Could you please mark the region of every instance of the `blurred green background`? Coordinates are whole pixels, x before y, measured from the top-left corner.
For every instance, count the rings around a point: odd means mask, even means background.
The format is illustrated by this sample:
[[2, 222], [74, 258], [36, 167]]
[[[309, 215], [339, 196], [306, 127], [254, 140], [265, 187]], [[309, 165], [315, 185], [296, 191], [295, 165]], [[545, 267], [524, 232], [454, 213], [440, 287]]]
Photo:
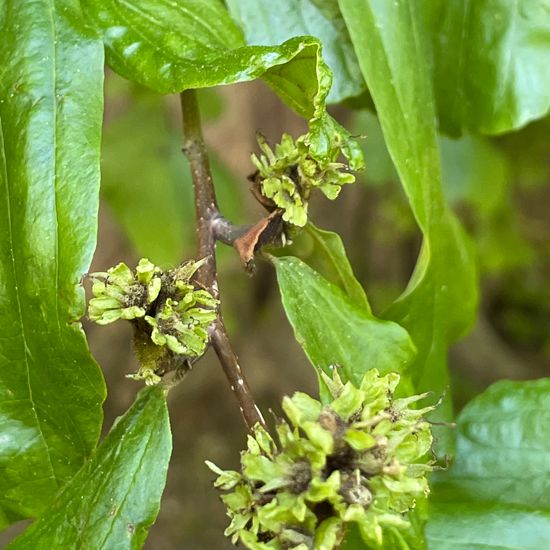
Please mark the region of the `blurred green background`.
[[[550, 375], [550, 215], [550, 157], [548, 153], [549, 117], [501, 138], [466, 137], [458, 140], [440, 137], [446, 194], [476, 244], [483, 293], [477, 323], [471, 333], [451, 350], [450, 363], [453, 382], [453, 399], [457, 409], [495, 380], [502, 378], [525, 379]], [[102, 166], [102, 199], [98, 246], [92, 270], [102, 270], [122, 260], [131, 264], [143, 256], [166, 267], [194, 254], [195, 243], [192, 189], [186, 160], [181, 152], [181, 124], [177, 97], [160, 97], [108, 73], [106, 87], [106, 103]], [[203, 460], [209, 459], [225, 468], [235, 467], [246, 437], [237, 406], [215, 358], [210, 351], [169, 398], [175, 446], [160, 515], [145, 546], [150, 550], [231, 548], [222, 534], [227, 521]], [[405, 289], [422, 241], [385, 147], [376, 116], [372, 112], [336, 108], [332, 114], [361, 138], [368, 168], [356, 185], [345, 187], [338, 201], [314, 200], [311, 219], [319, 226], [340, 233], [357, 276], [367, 291], [375, 312], [380, 312]], [[282, 395], [298, 390], [316, 392], [315, 374], [295, 341], [282, 311], [274, 274], [269, 266], [259, 263], [254, 278], [245, 274], [234, 251], [218, 245], [223, 310], [237, 353], [262, 410], [277, 409]], [[199, 92], [203, 118], [221, 210], [234, 222], [253, 223], [263, 212], [251, 196], [246, 176], [253, 171], [249, 158], [255, 147], [255, 132], [260, 131], [272, 142], [278, 141], [283, 130], [297, 136], [305, 130], [305, 122], [292, 114], [267, 87], [258, 82]], [[92, 350], [104, 370], [110, 392], [106, 405], [106, 429], [130, 405], [140, 385], [123, 377], [137, 367], [131, 351], [131, 330], [122, 323], [110, 327], [86, 326]]]

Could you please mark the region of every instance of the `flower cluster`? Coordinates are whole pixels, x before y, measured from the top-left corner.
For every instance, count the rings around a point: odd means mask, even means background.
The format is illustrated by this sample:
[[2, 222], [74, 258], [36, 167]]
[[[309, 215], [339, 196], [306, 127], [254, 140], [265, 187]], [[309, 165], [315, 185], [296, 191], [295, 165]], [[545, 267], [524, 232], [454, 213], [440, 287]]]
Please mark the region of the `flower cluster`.
[[105, 272], [100, 272], [89, 274], [93, 284], [92, 290], [94, 297], [90, 300], [88, 313], [90, 320], [102, 325], [108, 324], [120, 319], [130, 320], [143, 317], [150, 306], [158, 297], [161, 287], [161, 270], [147, 259], [141, 259], [138, 264], [135, 275], [125, 263], [121, 263]]
[[339, 135], [335, 134], [326, 154], [320, 156], [314, 154], [309, 141], [309, 134], [302, 135], [295, 142], [292, 137], [285, 133], [273, 151], [262, 136], [258, 136], [258, 143], [263, 154], [259, 156], [252, 155], [252, 161], [258, 170], [255, 179], [259, 182], [261, 195], [273, 203], [273, 207], [282, 209], [284, 221], [302, 228], [307, 222], [307, 213], [310, 194], [313, 189], [318, 188], [330, 199], [335, 199], [338, 195], [342, 185], [355, 182], [355, 177], [344, 169], [346, 165], [337, 161], [342, 151]]
[[[169, 271], [164, 271], [146, 259], [141, 259], [134, 273], [126, 264], [121, 263], [105, 272], [91, 274], [93, 298], [89, 302], [89, 318], [99, 324], [107, 324], [120, 319], [132, 320], [143, 319], [150, 328], [150, 339], [155, 344], [173, 353], [187, 357], [198, 357], [204, 353], [208, 340], [207, 328], [215, 320], [218, 301], [209, 292], [194, 285], [191, 280], [194, 274], [204, 261], [189, 261]], [[159, 383], [160, 378], [155, 372], [155, 360], [149, 364], [144, 364], [133, 378], [144, 379], [149, 384]]]
[[218, 302], [209, 293], [203, 290], [193, 290], [183, 293], [179, 302], [169, 297], [155, 317], [145, 315], [145, 320], [153, 327], [151, 338], [155, 344], [161, 346], [165, 345], [175, 353], [190, 356], [199, 356], [204, 353], [208, 336], [206, 330], [216, 317], [215, 307]]
[[426, 475], [433, 467], [422, 459], [430, 449], [432, 442], [431, 429], [422, 416], [434, 407], [413, 410], [410, 405], [423, 398], [426, 394], [399, 399], [392, 397], [400, 377], [393, 373], [382, 376], [374, 368], [366, 374], [359, 388], [349, 383], [343, 384], [336, 371], [333, 378], [326, 377], [325, 381], [334, 399], [326, 405], [301, 392], [283, 400], [283, 408], [290, 422], [281, 420], [277, 425], [278, 445], [263, 428], [257, 426], [254, 436], [249, 436], [248, 449], [241, 454], [242, 472], [222, 470], [210, 463], [206, 463], [218, 476], [214, 486], [229, 492], [222, 496], [231, 521], [225, 535], [253, 550], [282, 549], [306, 550], [316, 548], [331, 549], [339, 546], [348, 524], [356, 523], [366, 544], [382, 548], [385, 528], [408, 529], [410, 525], [406, 515], [429, 491]]

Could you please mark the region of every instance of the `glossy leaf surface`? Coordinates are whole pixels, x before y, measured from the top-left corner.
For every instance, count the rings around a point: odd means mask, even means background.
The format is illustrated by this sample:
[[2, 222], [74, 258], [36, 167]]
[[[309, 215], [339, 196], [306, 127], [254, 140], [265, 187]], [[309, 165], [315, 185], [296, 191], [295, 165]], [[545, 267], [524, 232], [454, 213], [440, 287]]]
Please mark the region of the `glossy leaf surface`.
[[42, 517], [8, 547], [12, 550], [46, 550], [54, 548], [91, 548], [99, 550], [141, 549], [148, 530], [157, 516], [172, 447], [171, 434], [165, 392], [161, 387], [150, 387], [142, 390], [132, 407], [117, 421], [90, 461], [81, 469]]
[[261, 77], [293, 108], [301, 115], [311, 117], [319, 100], [324, 101], [331, 83], [331, 77], [320, 57], [320, 45], [317, 39], [310, 37], [293, 38], [280, 46], [246, 46], [241, 31], [219, 0], [199, 0], [164, 2], [153, 0], [84, 0], [82, 4], [91, 21], [102, 31], [109, 65], [121, 75], [161, 93], [175, 93], [186, 89], [208, 87], [252, 80]]
[[252, 45], [276, 45], [296, 36], [309, 35], [319, 38], [323, 45], [323, 56], [334, 75], [334, 83], [328, 97], [328, 102], [339, 102], [349, 97], [356, 96], [365, 91], [365, 86], [345, 24], [339, 10], [336, 0], [316, 0], [281, 0], [274, 2], [267, 0], [229, 0], [228, 5], [230, 12], [243, 28], [247, 44]]
[[99, 153], [102, 112], [103, 50], [101, 42], [83, 26], [77, 3], [67, 0], [54, 3], [50, 1], [5, 0], [0, 7], [0, 27], [4, 30], [0, 46], [0, 63], [3, 72], [0, 82], [0, 315], [2, 322], [0, 345], [0, 526], [40, 513], [57, 491], [80, 467], [95, 445], [100, 431], [105, 390], [101, 372], [90, 354], [78, 320], [84, 312], [84, 294], [79, 281], [88, 268], [95, 245], [99, 184]]
[[340, 5], [354, 44], [362, 70], [376, 106], [387, 146], [417, 221], [424, 235], [423, 246], [414, 272], [406, 290], [387, 312], [387, 317], [400, 323], [408, 330], [418, 350], [418, 355], [409, 372], [418, 391], [443, 391], [448, 382], [446, 363], [447, 347], [472, 324], [476, 302], [476, 281], [471, 249], [463, 231], [446, 205], [443, 194], [438, 143], [436, 138], [434, 104], [429, 82], [429, 56], [426, 49], [427, 37], [419, 14], [408, 0], [389, 2], [383, 0], [340, 0]]
[[498, 382], [467, 405], [457, 419], [456, 460], [449, 470], [439, 473], [434, 479], [431, 511], [427, 529], [429, 548], [434, 550], [507, 549], [537, 550], [546, 547], [550, 538], [550, 378], [529, 382]]
[[434, 73], [433, 80], [442, 128], [454, 136], [463, 132], [500, 133], [518, 128], [544, 115], [550, 108], [550, 16], [550, 3], [546, 0], [439, 0], [425, 4], [433, 42]]
[[370, 306], [363, 287], [355, 277], [352, 267], [348, 259], [340, 236], [336, 233], [320, 229], [310, 222], [293, 239], [292, 245], [276, 250], [277, 255], [285, 256], [289, 255], [297, 257], [330, 282], [339, 287], [358, 308], [371, 312]]
[[340, 365], [346, 378], [359, 385], [365, 371], [375, 367], [382, 373], [393, 371], [401, 372], [414, 356], [414, 347], [406, 331], [395, 323], [375, 318], [370, 312], [352, 301], [342, 290], [322, 277], [299, 259], [292, 257], [282, 257], [273, 259], [277, 272], [277, 278], [285, 311], [294, 329], [296, 338], [317, 370], [330, 373], [330, 365]]

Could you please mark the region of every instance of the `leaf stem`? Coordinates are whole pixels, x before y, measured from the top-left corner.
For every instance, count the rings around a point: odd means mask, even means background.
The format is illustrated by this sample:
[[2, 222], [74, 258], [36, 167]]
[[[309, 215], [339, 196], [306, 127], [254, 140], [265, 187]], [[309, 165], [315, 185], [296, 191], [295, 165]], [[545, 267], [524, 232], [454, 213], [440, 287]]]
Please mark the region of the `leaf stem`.
[[[223, 218], [218, 209], [212, 177], [205, 144], [203, 138], [196, 90], [186, 90], [180, 94], [182, 111], [184, 144], [182, 148], [189, 161], [194, 189], [196, 220], [196, 230], [198, 245], [198, 258], [206, 258], [206, 262], [197, 273], [197, 281], [215, 296], [219, 296], [215, 251], [216, 239], [231, 244], [241, 230]], [[220, 308], [218, 308], [217, 317], [210, 330], [210, 341], [217, 355], [234, 394], [238, 401], [242, 416], [249, 431], [258, 423], [265, 426], [265, 422], [256, 404], [241, 370], [227, 333]]]

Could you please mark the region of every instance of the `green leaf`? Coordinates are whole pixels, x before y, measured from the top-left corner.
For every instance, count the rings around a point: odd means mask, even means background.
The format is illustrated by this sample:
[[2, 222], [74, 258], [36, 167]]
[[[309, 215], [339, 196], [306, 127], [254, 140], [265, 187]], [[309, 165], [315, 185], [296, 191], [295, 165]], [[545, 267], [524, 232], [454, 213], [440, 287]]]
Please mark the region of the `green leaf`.
[[422, 528], [417, 525], [418, 519], [418, 510], [416, 509], [408, 514], [408, 518], [412, 524], [411, 528], [405, 531], [392, 527], [386, 527], [384, 534], [384, 539], [381, 545], [368, 545], [364, 542], [359, 530], [354, 524], [350, 525], [346, 533], [344, 541], [340, 549], [344, 550], [426, 550], [426, 546], [422, 532]]
[[367, 310], [354, 303], [342, 290], [325, 279], [297, 258], [289, 257], [273, 258], [283, 303], [287, 316], [294, 329], [296, 338], [317, 370], [331, 375], [330, 365], [341, 365], [346, 380], [350, 380], [356, 385], [360, 385], [364, 373], [371, 368], [376, 368], [383, 374], [394, 371], [401, 372], [412, 359], [414, 355], [414, 347], [406, 331], [395, 323], [377, 319]]
[[84, 292], [78, 281], [88, 269], [95, 245], [99, 186], [99, 154], [102, 113], [103, 54], [101, 42], [82, 25], [79, 11], [73, 1], [29, 0], [6, 0], [0, 8], [0, 27], [4, 30], [0, 46], [0, 222], [0, 316], [2, 323], [0, 342], [0, 508], [0, 527], [25, 517], [34, 517], [44, 509], [60, 487], [71, 478], [94, 448], [100, 433], [105, 388], [101, 372], [91, 356], [78, 320], [84, 312]]
[[359, 181], [367, 182], [369, 184], [380, 185], [399, 180], [392, 161], [387, 149], [377, 116], [369, 111], [365, 110], [354, 113], [352, 125], [352, 133], [364, 135], [368, 137], [360, 140], [367, 169], [364, 173], [359, 176]]
[[172, 447], [171, 435], [165, 390], [159, 387], [149, 387], [142, 390], [131, 408], [117, 420], [91, 460], [87, 462], [55, 500], [46, 513], [22, 535], [7, 547], [11, 550], [45, 550], [53, 548], [91, 548], [99, 550], [124, 549], [140, 549], [158, 513]]
[[[530, 251], [519, 230], [517, 217], [512, 204], [511, 171], [510, 161], [489, 139], [482, 137], [465, 136], [456, 140], [443, 137], [439, 138], [445, 196], [452, 206], [469, 207], [467, 219], [471, 220], [470, 229], [474, 237], [480, 269], [492, 273], [515, 268], [526, 264], [531, 258]], [[399, 181], [385, 144], [376, 116], [366, 111], [355, 114], [352, 132], [365, 134], [369, 137], [362, 142], [364, 146], [363, 151], [368, 169], [360, 181], [370, 184], [381, 185]], [[387, 198], [394, 209], [401, 207], [398, 198], [393, 194]], [[522, 157], [514, 147], [513, 168], [517, 167]], [[388, 210], [400, 224], [405, 224], [398, 211]], [[380, 226], [380, 230], [385, 236], [387, 229]]]
[[371, 310], [364, 289], [355, 277], [350, 263], [348, 259], [340, 236], [336, 233], [320, 229], [309, 222], [293, 239], [292, 245], [273, 251], [276, 255], [295, 256], [303, 261], [329, 281], [344, 291], [355, 305], [370, 313]]
[[550, 378], [536, 381], [522, 382], [501, 381], [495, 384], [467, 405], [458, 417], [457, 426], [456, 458], [452, 467], [436, 476], [433, 481], [433, 493], [427, 532], [429, 547], [435, 550], [498, 549], [538, 550], [547, 547], [550, 536]]
[[387, 145], [416, 219], [424, 235], [422, 250], [412, 277], [406, 290], [387, 312], [387, 317], [400, 323], [408, 330], [419, 352], [410, 372], [416, 391], [436, 390], [441, 393], [448, 384], [446, 357], [448, 345], [459, 337], [472, 323], [477, 300], [476, 279], [471, 247], [463, 231], [445, 204], [442, 188], [439, 152], [435, 129], [435, 114], [429, 80], [429, 57], [426, 50], [427, 40], [421, 17], [407, 0], [340, 0], [340, 6], [352, 38], [362, 70], [376, 106]]
[[334, 75], [334, 83], [328, 97], [329, 102], [337, 103], [347, 98], [358, 95], [365, 91], [365, 86], [345, 24], [339, 10], [336, 0], [281, 0], [274, 2], [267, 0], [228, 0], [228, 5], [230, 12], [244, 29], [247, 45], [276, 45], [296, 36], [311, 35], [320, 39], [323, 45], [323, 56]]
[[491, 273], [499, 273], [527, 264], [531, 258], [531, 252], [526, 241], [522, 238], [513, 202], [510, 171], [510, 163], [506, 156], [486, 138], [480, 137], [465, 136], [458, 140], [440, 139], [445, 190], [447, 197], [452, 204], [471, 207], [471, 230], [474, 236], [480, 270]]
[[459, 504], [438, 504], [432, 512], [427, 529], [428, 550], [540, 550], [547, 547], [550, 535], [550, 513], [534, 511], [520, 507], [469, 503], [467, 505]]
[[550, 62], [550, 3], [546, 0], [528, 0], [514, 1], [439, 0], [424, 4], [433, 40], [434, 73], [433, 78], [440, 120], [443, 129], [452, 135], [458, 135], [463, 132], [500, 133], [516, 129], [544, 115], [550, 108]]
[[309, 118], [324, 101], [331, 85], [331, 75], [320, 56], [320, 42], [311, 36], [294, 38], [279, 46], [246, 46], [240, 30], [219, 0], [196, 0], [165, 2], [154, 0], [127, 0], [122, 3], [117, 0], [83, 0], [82, 5], [95, 26], [102, 31], [109, 65], [121, 75], [163, 94], [179, 92], [186, 89], [208, 87], [252, 80], [261, 77], [293, 108], [301, 115]]

